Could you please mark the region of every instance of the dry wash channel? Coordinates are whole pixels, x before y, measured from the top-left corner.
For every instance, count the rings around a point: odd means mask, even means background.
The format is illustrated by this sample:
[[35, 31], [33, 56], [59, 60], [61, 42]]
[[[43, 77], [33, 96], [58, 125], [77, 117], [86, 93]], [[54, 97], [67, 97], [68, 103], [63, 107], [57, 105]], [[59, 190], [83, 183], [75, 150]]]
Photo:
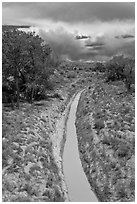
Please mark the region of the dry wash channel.
[[78, 145], [76, 131], [75, 125], [76, 111], [79, 99], [82, 92], [81, 90], [76, 96], [73, 102], [72, 102], [70, 111], [67, 123], [66, 132], [66, 143], [64, 148], [63, 161], [63, 169], [67, 186], [68, 190], [68, 195], [71, 202], [96, 202], [98, 201], [94, 193], [92, 192], [86, 176], [83, 170], [81, 162], [79, 155], [78, 149]]

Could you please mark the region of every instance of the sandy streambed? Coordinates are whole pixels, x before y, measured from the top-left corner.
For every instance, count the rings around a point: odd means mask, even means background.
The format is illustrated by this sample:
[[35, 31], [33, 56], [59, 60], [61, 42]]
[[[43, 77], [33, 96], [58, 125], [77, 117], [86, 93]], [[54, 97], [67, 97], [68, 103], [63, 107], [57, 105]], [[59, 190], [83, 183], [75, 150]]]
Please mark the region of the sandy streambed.
[[63, 158], [63, 170], [65, 178], [66, 183], [68, 188], [68, 192], [69, 198], [71, 202], [86, 202], [84, 201], [91, 202], [96, 202], [98, 201], [94, 193], [92, 192], [86, 176], [83, 170], [81, 162], [79, 155], [78, 147], [78, 143], [77, 139], [75, 123], [76, 113], [78, 102], [82, 91], [80, 91], [75, 97], [73, 102], [71, 104], [70, 111], [68, 117], [68, 119], [66, 125], [66, 141], [64, 149]]

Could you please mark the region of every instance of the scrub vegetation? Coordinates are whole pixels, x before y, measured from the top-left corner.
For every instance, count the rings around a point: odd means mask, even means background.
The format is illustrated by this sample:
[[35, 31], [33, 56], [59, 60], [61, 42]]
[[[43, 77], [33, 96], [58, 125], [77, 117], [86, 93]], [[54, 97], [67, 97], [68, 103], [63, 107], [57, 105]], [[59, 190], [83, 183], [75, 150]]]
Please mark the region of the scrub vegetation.
[[111, 81], [109, 79], [109, 84], [105, 82], [107, 81], [102, 77], [89, 86], [82, 95], [78, 106], [76, 123], [78, 140], [80, 156], [84, 170], [90, 183], [91, 187], [101, 202], [125, 202], [134, 201], [135, 191], [135, 95], [133, 89], [127, 89], [127, 84], [121, 80]]
[[[135, 139], [134, 130], [135, 126], [134, 105], [135, 90], [134, 81], [134, 59], [124, 57], [124, 56], [115, 57], [107, 63], [92, 63], [63, 61], [59, 60], [50, 46], [34, 33], [27, 33], [18, 30], [13, 26], [3, 27], [2, 40], [2, 169], [2, 178], [3, 202], [62, 202], [67, 201], [67, 192], [63, 184], [63, 176], [62, 167], [58, 165], [58, 154], [55, 150], [55, 140], [59, 141], [56, 132], [57, 124], [64, 115], [67, 107], [72, 97], [81, 89], [85, 89], [80, 99], [77, 112], [76, 124], [80, 156], [83, 167], [93, 190], [101, 201], [134, 201], [135, 182], [134, 175], [134, 159]], [[60, 145], [59, 155], [62, 155], [64, 145]], [[65, 140], [62, 135], [62, 144]]]

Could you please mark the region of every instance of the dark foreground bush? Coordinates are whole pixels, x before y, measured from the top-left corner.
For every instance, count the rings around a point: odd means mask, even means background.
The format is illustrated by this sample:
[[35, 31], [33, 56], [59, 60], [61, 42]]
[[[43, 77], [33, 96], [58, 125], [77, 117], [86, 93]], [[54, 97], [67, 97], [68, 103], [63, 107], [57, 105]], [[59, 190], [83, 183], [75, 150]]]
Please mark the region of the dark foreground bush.
[[39, 36], [34, 33], [26, 33], [21, 31], [15, 30], [2, 32], [2, 80], [3, 102], [5, 103], [16, 102], [18, 108], [20, 100], [26, 100], [30, 102], [34, 100], [40, 99], [44, 97], [44, 93], [48, 87], [49, 83], [50, 75], [54, 72], [53, 65], [53, 56], [50, 48]]

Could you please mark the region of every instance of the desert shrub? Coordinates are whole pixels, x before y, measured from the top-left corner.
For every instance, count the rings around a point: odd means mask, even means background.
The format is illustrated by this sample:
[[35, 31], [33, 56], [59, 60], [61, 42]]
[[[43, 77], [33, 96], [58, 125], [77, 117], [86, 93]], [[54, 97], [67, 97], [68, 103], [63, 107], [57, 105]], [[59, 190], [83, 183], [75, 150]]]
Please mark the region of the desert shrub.
[[89, 112], [89, 107], [85, 107], [83, 111], [83, 116], [87, 115]]
[[125, 144], [121, 144], [118, 149], [117, 152], [118, 150], [117, 154], [119, 158], [121, 158], [125, 157], [129, 155], [129, 150], [130, 150], [129, 146]]
[[69, 72], [67, 77], [71, 79], [71, 78], [75, 78], [76, 77], [76, 73], [74, 72]]
[[130, 189], [134, 191], [135, 189], [135, 180], [136, 179], [132, 178], [129, 184]]
[[[104, 184], [103, 190], [103, 194], [105, 195], [104, 197], [106, 201], [108, 200], [106, 199], [109, 198], [111, 195], [111, 190], [108, 185], [108, 183]], [[105, 197], [105, 196], [108, 197], [106, 198]]]
[[99, 130], [105, 127], [104, 120], [100, 119], [96, 120], [98, 119], [95, 120], [94, 129], [95, 129]]
[[102, 143], [107, 145], [111, 145], [111, 146], [114, 151], [118, 151], [117, 150], [121, 148], [119, 147], [123, 148], [120, 146], [124, 145], [120, 143], [123, 143], [118, 139], [116, 137], [110, 136], [104, 136], [102, 139]]
[[93, 71], [105, 72], [106, 68], [104, 64], [100, 62], [97, 62], [92, 70]]
[[122, 55], [120, 56], [114, 56], [106, 65], [106, 82], [120, 80], [122, 80], [125, 84], [126, 89], [129, 91], [131, 90], [131, 85], [134, 84], [135, 84], [135, 62], [134, 58], [125, 57]]
[[52, 97], [55, 98], [59, 98], [57, 99], [63, 100], [62, 96], [58, 93], [54, 93]]
[[71, 87], [74, 88], [76, 87], [76, 84], [72, 84]]
[[119, 199], [125, 199], [127, 195], [125, 188], [125, 186], [121, 184], [122, 185], [118, 185], [117, 188], [117, 195]]
[[102, 140], [102, 143], [107, 145], [111, 145], [111, 138], [104, 136]]
[[114, 161], [113, 160], [110, 164], [110, 168], [113, 169], [115, 168], [117, 163]]
[[58, 186], [54, 186], [55, 193], [54, 196], [54, 202], [63, 202], [64, 200], [62, 196], [62, 194]]
[[135, 60], [131, 58], [127, 58], [126, 61], [124, 72], [125, 81], [124, 79], [125, 85], [128, 91], [131, 90], [131, 85], [134, 84], [135, 84]]
[[64, 71], [62, 70], [60, 70], [60, 74], [63, 75], [64, 75]]
[[[114, 57], [107, 63], [106, 68], [107, 81], [113, 81], [120, 80], [124, 78], [124, 69], [125, 65], [124, 63], [123, 56], [116, 56]], [[120, 61], [121, 59], [121, 63]]]
[[31, 198], [28, 197], [30, 196], [21, 195], [23, 196], [19, 195], [16, 195], [18, 196], [12, 196], [10, 201], [13, 202], [31, 202]]

